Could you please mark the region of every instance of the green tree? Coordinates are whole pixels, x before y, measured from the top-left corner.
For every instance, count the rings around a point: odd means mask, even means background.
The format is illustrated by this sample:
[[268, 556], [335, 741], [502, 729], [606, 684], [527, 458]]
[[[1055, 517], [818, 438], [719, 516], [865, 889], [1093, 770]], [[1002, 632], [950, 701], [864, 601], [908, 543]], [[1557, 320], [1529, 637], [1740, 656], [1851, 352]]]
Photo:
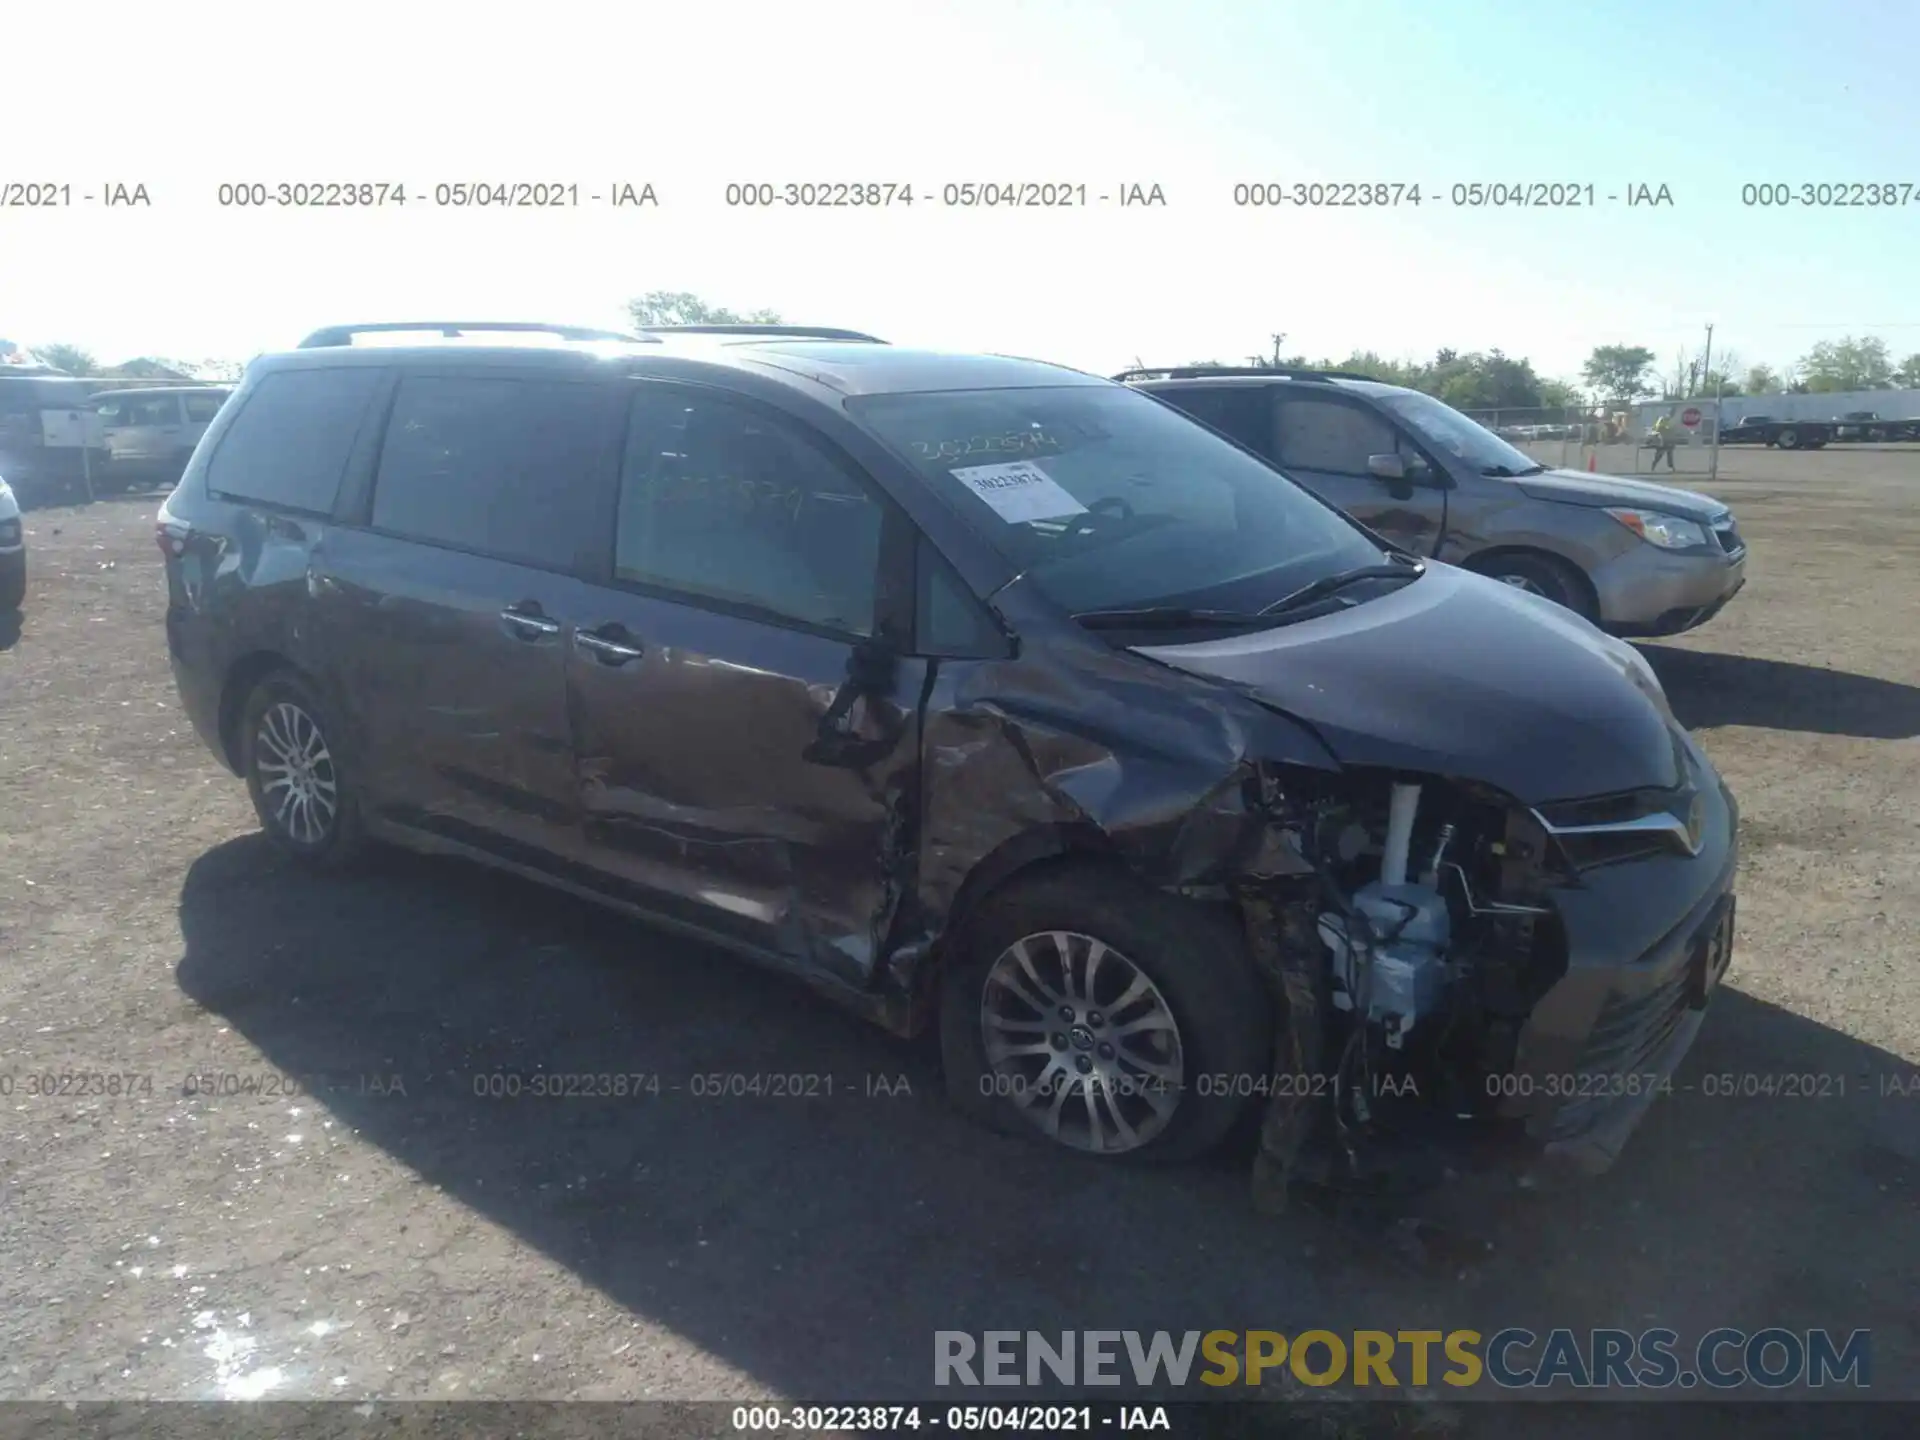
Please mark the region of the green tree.
[[35, 348], [35, 353], [42, 362], [75, 376], [90, 376], [99, 373], [99, 363], [92, 353], [79, 346], [61, 343], [55, 343]]
[[1425, 368], [1419, 362], [1390, 360], [1372, 351], [1354, 351], [1344, 359], [1326, 362], [1321, 368], [1342, 370], [1367, 375], [1383, 382], [1417, 389], [1424, 388]]
[[1893, 377], [1896, 384], [1903, 388], [1920, 388], [1920, 353], [1913, 353], [1905, 359]]
[[1784, 384], [1783, 378], [1771, 367], [1763, 363], [1751, 366], [1747, 369], [1741, 388], [1741, 393], [1752, 395], [1776, 393], [1782, 389]]
[[1592, 388], [1608, 400], [1627, 401], [1652, 392], [1656, 387], [1647, 374], [1655, 359], [1654, 352], [1642, 346], [1608, 345], [1594, 348], [1583, 368], [1582, 376]]
[[638, 327], [669, 325], [732, 324], [781, 324], [780, 314], [767, 308], [742, 314], [725, 307], [710, 304], [692, 293], [655, 290], [629, 302], [628, 307], [634, 325]]
[[1857, 339], [1849, 336], [1836, 341], [1823, 341], [1814, 345], [1798, 364], [1799, 375], [1811, 393], [1823, 393], [1888, 388], [1893, 384], [1894, 368], [1884, 339], [1870, 336]]
[[1506, 357], [1499, 349], [1459, 354], [1431, 366], [1421, 388], [1460, 410], [1527, 409], [1542, 407], [1541, 378], [1533, 371], [1530, 361]]

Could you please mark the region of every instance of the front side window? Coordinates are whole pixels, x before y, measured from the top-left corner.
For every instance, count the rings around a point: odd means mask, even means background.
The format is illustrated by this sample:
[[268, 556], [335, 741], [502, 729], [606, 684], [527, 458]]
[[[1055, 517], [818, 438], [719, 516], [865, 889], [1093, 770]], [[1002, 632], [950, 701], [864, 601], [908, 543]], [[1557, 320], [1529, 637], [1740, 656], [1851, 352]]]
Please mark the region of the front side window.
[[1276, 461], [1287, 469], [1363, 477], [1370, 473], [1368, 461], [1372, 455], [1395, 453], [1398, 437], [1392, 425], [1372, 411], [1352, 403], [1316, 396], [1285, 397], [1277, 408], [1274, 425]]
[[606, 474], [608, 390], [600, 385], [514, 378], [407, 376], [401, 381], [386, 432], [374, 488], [372, 526], [388, 533], [549, 569], [572, 570], [592, 563]]
[[851, 400], [847, 411], [945, 494], [1009, 563], [1058, 604], [1073, 611], [1175, 603], [1255, 609], [1314, 579], [1383, 560], [1382, 551], [1357, 527], [1274, 469], [1144, 394], [1114, 384], [876, 395]]
[[290, 369], [264, 375], [250, 393], [210, 459], [206, 484], [212, 494], [324, 514], [331, 513], [353, 446], [381, 373], [369, 367]]
[[864, 638], [874, 633], [883, 509], [863, 483], [792, 424], [735, 401], [671, 387], [649, 387], [635, 397], [621, 482], [615, 552], [616, 579], [745, 608], [774, 619]]
[[1538, 473], [1546, 467], [1445, 403], [1420, 392], [1397, 390], [1380, 395], [1379, 403], [1398, 417], [1437, 452], [1454, 456], [1477, 474], [1501, 479]]

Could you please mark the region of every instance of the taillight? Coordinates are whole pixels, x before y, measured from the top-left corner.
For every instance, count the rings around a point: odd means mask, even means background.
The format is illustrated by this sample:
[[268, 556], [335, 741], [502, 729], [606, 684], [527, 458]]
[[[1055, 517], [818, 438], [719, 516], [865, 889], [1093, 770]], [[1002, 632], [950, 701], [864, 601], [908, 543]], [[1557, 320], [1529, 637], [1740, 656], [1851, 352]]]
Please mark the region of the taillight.
[[181, 521], [163, 518], [156, 522], [155, 539], [163, 555], [169, 558], [177, 558], [184, 555], [192, 535], [191, 527]]

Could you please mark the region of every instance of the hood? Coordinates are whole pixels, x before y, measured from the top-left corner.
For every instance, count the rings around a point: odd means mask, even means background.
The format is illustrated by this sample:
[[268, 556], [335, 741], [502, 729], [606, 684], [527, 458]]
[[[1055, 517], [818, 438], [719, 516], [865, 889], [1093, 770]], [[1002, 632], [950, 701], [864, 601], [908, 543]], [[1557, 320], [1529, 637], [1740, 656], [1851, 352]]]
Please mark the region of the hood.
[[1574, 470], [1551, 469], [1542, 473], [1520, 477], [1511, 482], [1531, 498], [1597, 507], [1632, 506], [1662, 511], [1701, 522], [1714, 520], [1727, 511], [1727, 505], [1706, 495], [1655, 483]]
[[1422, 578], [1344, 612], [1198, 644], [1135, 647], [1137, 653], [1180, 670], [1229, 683], [1314, 728], [1342, 764], [1374, 766], [1481, 781], [1531, 805], [1680, 783], [1676, 746], [1665, 701], [1636, 652], [1559, 606], [1515, 588], [1432, 561]]

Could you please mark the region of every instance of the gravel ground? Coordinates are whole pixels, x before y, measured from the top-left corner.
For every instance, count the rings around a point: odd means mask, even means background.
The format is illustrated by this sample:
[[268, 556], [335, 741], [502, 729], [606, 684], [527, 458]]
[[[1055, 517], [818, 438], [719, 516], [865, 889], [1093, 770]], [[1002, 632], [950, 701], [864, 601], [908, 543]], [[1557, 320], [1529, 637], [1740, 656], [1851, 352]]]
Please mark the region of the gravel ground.
[[[1242, 1156], [1179, 1172], [1106, 1172], [971, 1128], [944, 1108], [930, 1051], [871, 1031], [786, 981], [559, 896], [461, 864], [394, 856], [370, 877], [323, 880], [288, 870], [258, 836], [244, 793], [189, 733], [166, 670], [152, 496], [30, 513], [31, 591], [22, 623], [0, 622], [0, 1398], [928, 1398], [935, 1330], [1590, 1326], [1871, 1328], [1876, 1393], [1920, 1394], [1920, 687], [1920, 452], [1910, 447], [1794, 455], [1727, 451], [1717, 492], [1735, 506], [1753, 548], [1749, 589], [1705, 631], [1646, 650], [1744, 805], [1741, 929], [1733, 969], [1675, 1093], [1657, 1106], [1613, 1173], [1569, 1194], [1513, 1193], [1475, 1203], [1472, 1257], [1421, 1268], [1391, 1261], [1367, 1229], [1306, 1211], [1265, 1219], [1249, 1208]], [[647, 1076], [626, 1099], [494, 1098], [487, 1077], [536, 1071]], [[696, 1078], [716, 1071], [830, 1076], [831, 1096], [700, 1098]], [[1725, 1075], [1737, 1091], [1810, 1075], [1819, 1097], [1709, 1094]], [[47, 1072], [101, 1079], [52, 1098], [32, 1091]]]

